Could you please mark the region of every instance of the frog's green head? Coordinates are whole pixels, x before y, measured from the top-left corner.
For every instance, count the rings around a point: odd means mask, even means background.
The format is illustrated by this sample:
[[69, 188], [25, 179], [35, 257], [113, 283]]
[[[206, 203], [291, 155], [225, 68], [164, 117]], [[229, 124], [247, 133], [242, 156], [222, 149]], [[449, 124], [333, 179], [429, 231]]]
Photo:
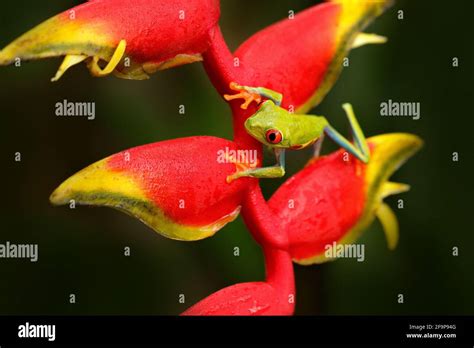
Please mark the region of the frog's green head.
[[301, 127], [297, 127], [297, 123], [294, 115], [290, 113], [286, 110], [276, 105], [270, 100], [266, 100], [260, 107], [256, 113], [249, 117], [245, 123], [245, 128], [249, 134], [263, 144], [276, 148], [303, 148], [302, 144], [307, 143], [309, 140], [305, 135], [301, 134]]
[[290, 119], [291, 115], [284, 109], [275, 105], [272, 101], [268, 100], [262, 104], [257, 112], [246, 120], [245, 127], [249, 134], [260, 142], [274, 148], [289, 148], [293, 146], [291, 142], [291, 121]]

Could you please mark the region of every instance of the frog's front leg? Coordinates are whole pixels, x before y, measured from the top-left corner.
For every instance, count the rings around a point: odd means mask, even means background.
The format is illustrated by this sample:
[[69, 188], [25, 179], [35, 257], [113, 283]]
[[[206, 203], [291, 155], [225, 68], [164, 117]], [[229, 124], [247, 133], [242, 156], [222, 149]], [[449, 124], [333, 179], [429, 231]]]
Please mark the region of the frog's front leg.
[[265, 178], [279, 178], [285, 175], [285, 149], [274, 149], [275, 154], [277, 162], [274, 166], [246, 170], [237, 172], [227, 177], [227, 182], [230, 183], [235, 180], [242, 177]]
[[231, 82], [229, 86], [231, 90], [237, 91], [238, 93], [233, 95], [229, 95], [225, 94], [224, 97], [228, 102], [235, 99], [244, 99], [245, 101], [241, 106], [242, 109], [247, 109], [251, 102], [255, 101], [259, 105], [261, 102], [263, 97], [273, 101], [277, 106], [280, 106], [283, 98], [282, 94], [272, 90], [262, 87], [257, 87], [241, 86], [234, 82]]

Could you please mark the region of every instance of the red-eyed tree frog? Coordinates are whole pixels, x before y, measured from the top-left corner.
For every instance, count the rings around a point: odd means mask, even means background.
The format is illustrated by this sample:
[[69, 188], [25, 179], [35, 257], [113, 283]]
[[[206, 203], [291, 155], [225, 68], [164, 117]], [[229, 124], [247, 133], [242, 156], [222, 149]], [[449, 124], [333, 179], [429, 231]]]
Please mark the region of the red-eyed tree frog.
[[[326, 118], [321, 116], [291, 113], [280, 106], [283, 98], [282, 94], [266, 88], [241, 86], [234, 82], [229, 86], [232, 90], [240, 92], [236, 94], [223, 96], [228, 101], [241, 98], [246, 100], [240, 107], [246, 109], [252, 101], [256, 101], [259, 105], [257, 112], [248, 118], [245, 123], [246, 131], [257, 140], [273, 149], [277, 162], [275, 166], [244, 170], [235, 173], [226, 179], [229, 183], [236, 179], [243, 177], [266, 178], [278, 178], [285, 175], [285, 149], [299, 150], [314, 145], [314, 156], [318, 158], [325, 135], [364, 163], [369, 163], [369, 149], [365, 137], [355, 116], [351, 105], [347, 103], [342, 106], [345, 111], [351, 127], [351, 131], [355, 145], [350, 142], [330, 125]], [[262, 104], [262, 97], [267, 99]]]

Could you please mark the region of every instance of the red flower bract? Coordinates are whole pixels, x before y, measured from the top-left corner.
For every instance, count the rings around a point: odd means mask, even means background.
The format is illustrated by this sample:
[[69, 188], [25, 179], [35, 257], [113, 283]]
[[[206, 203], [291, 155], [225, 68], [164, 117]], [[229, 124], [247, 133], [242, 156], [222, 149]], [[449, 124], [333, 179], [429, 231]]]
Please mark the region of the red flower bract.
[[337, 22], [340, 11], [340, 6], [330, 3], [313, 7], [296, 15], [295, 19], [287, 19], [271, 26], [254, 35], [241, 45], [234, 55], [239, 58], [243, 68], [249, 70], [248, 74], [255, 74], [254, 78], [263, 86], [278, 91], [284, 95], [283, 106], [287, 108], [292, 105], [296, 108], [305, 103], [311, 96], [320, 84], [323, 79], [336, 50], [335, 41]]
[[235, 219], [239, 212], [244, 191], [251, 179], [238, 180], [229, 185], [226, 181], [227, 176], [234, 173], [240, 165], [245, 167], [246, 163], [236, 163], [227, 154], [238, 149], [234, 143], [224, 139], [204, 136], [171, 140], [138, 147], [121, 152], [96, 163], [79, 172], [64, 182], [51, 196], [51, 201], [55, 204], [66, 204], [72, 199], [78, 204], [110, 206], [124, 211], [139, 218], [158, 232], [170, 238], [184, 240], [196, 240], [211, 236], [227, 223]]
[[357, 160], [342, 150], [309, 162], [305, 168], [289, 179], [278, 189], [269, 201], [269, 205], [288, 234], [290, 254], [296, 262], [304, 264], [319, 263], [328, 260], [324, 253], [333, 242], [342, 243], [353, 243], [371, 223], [375, 217], [384, 197], [407, 190], [408, 186], [388, 182], [389, 176], [421, 147], [422, 141], [415, 135], [401, 134], [385, 134], [368, 139], [371, 150], [371, 159], [367, 165]]
[[[260, 31], [242, 44], [235, 54], [239, 58], [245, 77], [239, 84], [246, 84], [263, 86], [281, 92], [284, 97], [282, 105], [287, 108], [291, 106], [300, 112], [306, 112], [320, 102], [335, 82], [342, 68], [342, 60], [348, 54], [360, 32], [377, 16], [393, 2], [391, 0], [371, 1], [335, 0], [327, 3], [318, 5], [296, 14], [293, 18], [286, 19]], [[380, 41], [364, 39], [357, 43], [358, 46], [368, 43], [374, 43]]]
[[[115, 51], [123, 41], [123, 52], [119, 55], [111, 70], [119, 77], [134, 79], [143, 79], [155, 71], [201, 60], [201, 55], [208, 47], [212, 39], [220, 15], [219, 0], [93, 0], [70, 9], [44, 22], [23, 35], [6, 47], [0, 53], [0, 64], [10, 64], [15, 59], [27, 60], [60, 56], [72, 56], [72, 60], [64, 64], [66, 66], [56, 78], [60, 77], [69, 67], [89, 58], [95, 58], [108, 62], [112, 60]], [[100, 76], [95, 70], [90, 69], [93, 74]]]
[[218, 0], [93, 0], [65, 12], [61, 16], [65, 21], [69, 20], [71, 11], [75, 11], [75, 19], [95, 27], [99, 23], [104, 23], [107, 32], [101, 33], [114, 38], [116, 44], [123, 39], [127, 41], [127, 54], [139, 63], [153, 62], [158, 63], [170, 60], [180, 54], [186, 54], [190, 55], [199, 54], [206, 50], [212, 37], [212, 29], [216, 26], [220, 13]]

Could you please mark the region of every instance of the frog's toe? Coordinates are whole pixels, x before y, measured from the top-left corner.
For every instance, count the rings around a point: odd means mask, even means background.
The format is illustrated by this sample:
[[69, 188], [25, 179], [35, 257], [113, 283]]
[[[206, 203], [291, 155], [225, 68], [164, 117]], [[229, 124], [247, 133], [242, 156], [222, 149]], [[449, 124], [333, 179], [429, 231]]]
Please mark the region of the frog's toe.
[[241, 109], [242, 109], [246, 110], [250, 104], [254, 101], [258, 104], [260, 104], [262, 100], [262, 96], [257, 93], [252, 92], [249, 87], [243, 86], [241, 86], [234, 82], [231, 82], [229, 86], [230, 90], [238, 91], [239, 93], [231, 95], [225, 94], [224, 97], [227, 101], [229, 101], [237, 99], [244, 99], [244, 103], [241, 104]]

